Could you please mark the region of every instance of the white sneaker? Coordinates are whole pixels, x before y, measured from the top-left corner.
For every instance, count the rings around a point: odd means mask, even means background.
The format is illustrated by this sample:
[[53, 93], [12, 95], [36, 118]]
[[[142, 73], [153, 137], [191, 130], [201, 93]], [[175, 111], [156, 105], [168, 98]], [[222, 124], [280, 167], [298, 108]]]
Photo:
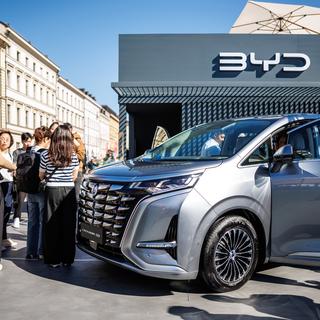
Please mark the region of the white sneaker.
[[20, 227], [20, 220], [17, 216], [17, 218], [14, 218], [14, 221], [12, 227], [16, 229], [19, 229]]
[[11, 239], [4, 239], [2, 242], [3, 246], [8, 247], [15, 247], [19, 244]]
[[0, 262], [0, 272], [3, 268], [3, 266]]

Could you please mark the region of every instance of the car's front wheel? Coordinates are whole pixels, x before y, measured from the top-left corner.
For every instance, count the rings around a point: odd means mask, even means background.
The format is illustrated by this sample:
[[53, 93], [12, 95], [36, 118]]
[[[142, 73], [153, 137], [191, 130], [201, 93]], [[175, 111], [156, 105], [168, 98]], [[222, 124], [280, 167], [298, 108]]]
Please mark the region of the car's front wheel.
[[245, 218], [240, 216], [228, 216], [216, 222], [210, 229], [206, 238], [203, 250], [201, 274], [207, 285], [215, 291], [224, 292], [237, 289], [247, 282], [250, 278], [256, 267], [258, 259], [258, 236], [251, 222]]

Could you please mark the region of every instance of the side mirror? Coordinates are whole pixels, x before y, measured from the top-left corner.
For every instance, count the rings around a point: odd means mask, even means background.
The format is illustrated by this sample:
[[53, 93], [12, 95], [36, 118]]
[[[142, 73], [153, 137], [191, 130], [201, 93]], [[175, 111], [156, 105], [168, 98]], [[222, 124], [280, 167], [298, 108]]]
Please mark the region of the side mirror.
[[281, 147], [274, 153], [273, 158], [274, 162], [287, 163], [287, 164], [292, 162], [294, 157], [294, 154], [292, 145], [288, 144]]

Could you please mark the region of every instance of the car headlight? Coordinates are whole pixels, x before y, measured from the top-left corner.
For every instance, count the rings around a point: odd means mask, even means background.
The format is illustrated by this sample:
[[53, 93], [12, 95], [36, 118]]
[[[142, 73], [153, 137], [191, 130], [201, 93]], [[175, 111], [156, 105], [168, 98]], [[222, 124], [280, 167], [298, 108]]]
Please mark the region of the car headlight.
[[193, 187], [201, 174], [194, 174], [192, 175], [182, 176], [156, 180], [136, 182], [130, 184], [129, 189], [138, 189], [143, 190], [151, 194], [155, 194], [159, 193], [164, 192]]

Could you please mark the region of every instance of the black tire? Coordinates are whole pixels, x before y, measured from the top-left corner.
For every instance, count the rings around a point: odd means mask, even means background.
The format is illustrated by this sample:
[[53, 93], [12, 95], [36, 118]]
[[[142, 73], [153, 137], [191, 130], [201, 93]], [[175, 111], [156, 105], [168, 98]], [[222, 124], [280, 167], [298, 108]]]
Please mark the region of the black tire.
[[258, 259], [258, 237], [256, 232], [250, 221], [243, 217], [239, 216], [230, 216], [219, 220], [211, 227], [208, 233], [203, 247], [201, 273], [203, 279], [209, 288], [217, 292], [225, 292], [238, 289], [248, 281], [252, 275], [257, 265]]

